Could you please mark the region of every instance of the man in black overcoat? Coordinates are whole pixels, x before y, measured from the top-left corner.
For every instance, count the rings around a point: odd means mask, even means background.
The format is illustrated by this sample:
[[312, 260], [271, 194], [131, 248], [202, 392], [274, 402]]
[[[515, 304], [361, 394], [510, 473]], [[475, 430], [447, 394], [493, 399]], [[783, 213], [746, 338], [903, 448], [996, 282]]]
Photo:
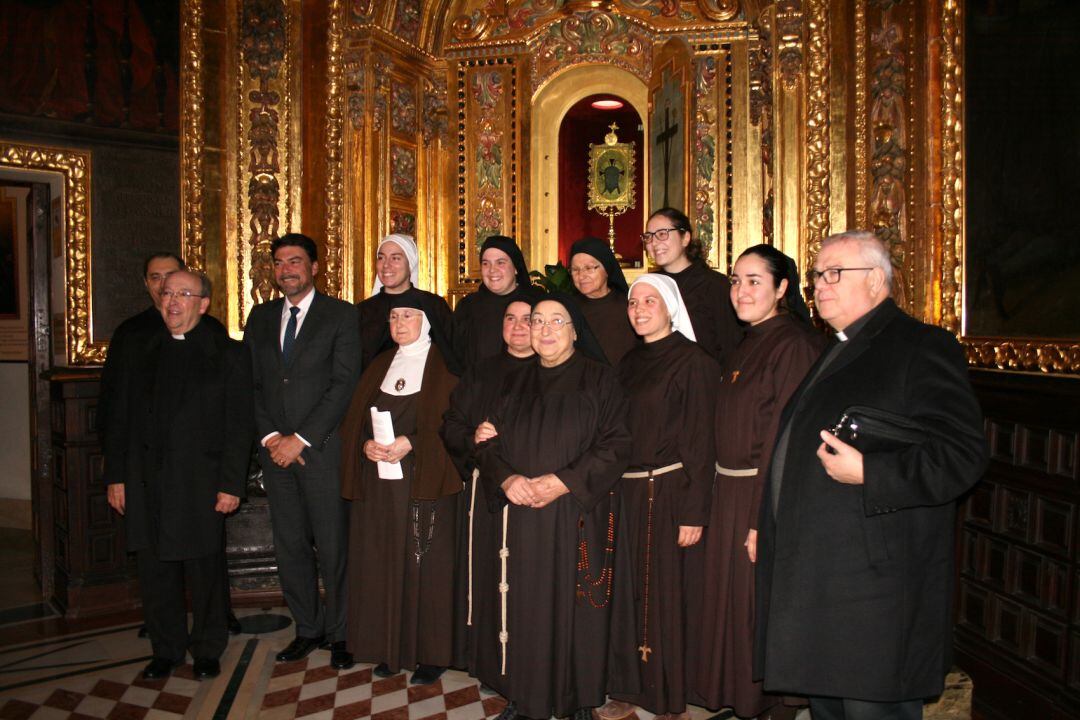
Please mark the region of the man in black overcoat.
[[[272, 521], [273, 537], [283, 595], [296, 624], [296, 638], [275, 657], [280, 663], [299, 660], [321, 645], [331, 650], [331, 666], [340, 669], [351, 667], [353, 660], [346, 646], [347, 587], [346, 562], [348, 531], [347, 503], [341, 496], [339, 472], [341, 445], [338, 428], [351, 399], [359, 375], [361, 355], [357, 307], [315, 291], [314, 278], [318, 271], [317, 249], [311, 237], [294, 233], [277, 238], [271, 245], [275, 279], [284, 297], [255, 306], [249, 315], [244, 338], [253, 358], [257, 436]], [[319, 596], [320, 575], [326, 596]]]
[[[761, 511], [759, 543], [756, 670], [768, 691], [809, 697], [814, 720], [912, 720], [922, 717], [923, 700], [940, 694], [951, 660], [951, 602], [954, 567], [954, 516], [956, 500], [979, 479], [988, 460], [980, 409], [969, 383], [964, 353], [952, 334], [909, 317], [889, 298], [892, 268], [887, 248], [871, 233], [850, 232], [825, 239], [813, 271], [816, 308], [836, 334], [836, 340], [808, 374], [784, 411]], [[864, 453], [827, 432], [853, 404], [904, 415], [927, 431], [925, 441]]]
[[[136, 553], [145, 620], [154, 655], [142, 674], [149, 679], [164, 677], [192, 651], [196, 678], [209, 678], [220, 674], [219, 659], [227, 644], [227, 588], [223, 539], [225, 516], [236, 509], [244, 492], [254, 430], [250, 355], [240, 343], [231, 340], [220, 325], [203, 320], [210, 303], [210, 283], [204, 276], [178, 270], [169, 274], [160, 293], [163, 324], [145, 343], [141, 355], [132, 358], [118, 379], [122, 401], [109, 404], [106, 464], [109, 469], [109, 503], [125, 517], [128, 549]], [[188, 632], [185, 585], [191, 596], [193, 626]]]

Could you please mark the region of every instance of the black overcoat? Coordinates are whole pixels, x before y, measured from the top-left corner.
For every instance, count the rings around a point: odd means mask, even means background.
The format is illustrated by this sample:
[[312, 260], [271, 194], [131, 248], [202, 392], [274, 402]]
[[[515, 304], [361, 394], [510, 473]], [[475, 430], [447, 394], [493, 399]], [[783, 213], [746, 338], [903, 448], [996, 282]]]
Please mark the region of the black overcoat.
[[[766, 488], [760, 519], [755, 669], [769, 691], [815, 696], [833, 696], [885, 702], [935, 696], [943, 690], [943, 678], [950, 667], [955, 501], [979, 479], [988, 461], [981, 412], [970, 385], [964, 355], [955, 338], [944, 330], [913, 320], [887, 299], [815, 382], [816, 364], [785, 409], [779, 428], [791, 427], [775, 515], [772, 486]], [[922, 423], [931, 433], [926, 443], [896, 451], [864, 455], [864, 485], [847, 485], [829, 479], [816, 455], [822, 429], [834, 425], [844, 410], [857, 403], [901, 414]]]
[[[253, 395], [250, 353], [241, 343], [230, 339], [224, 329], [202, 321], [185, 336], [195, 349], [182, 377], [181, 405], [165, 414], [157, 406], [158, 364], [170, 336], [164, 326], [146, 342], [144, 355], [127, 368], [123, 406], [113, 404], [110, 409], [109, 437], [126, 439], [122, 445], [113, 441], [105, 462], [121, 474], [125, 487], [125, 519], [128, 550], [136, 551], [155, 547], [160, 560], [184, 560], [221, 552], [224, 516], [214, 510], [218, 491], [243, 498], [254, 436]], [[160, 491], [160, 503], [152, 501], [155, 485]]]

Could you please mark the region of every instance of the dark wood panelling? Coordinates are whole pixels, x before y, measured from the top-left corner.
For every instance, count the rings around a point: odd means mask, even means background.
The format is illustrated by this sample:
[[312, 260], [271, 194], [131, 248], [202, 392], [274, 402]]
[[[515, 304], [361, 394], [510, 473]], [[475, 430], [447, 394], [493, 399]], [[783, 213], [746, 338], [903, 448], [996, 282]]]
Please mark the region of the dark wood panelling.
[[103, 481], [103, 459], [96, 431], [97, 375], [96, 371], [66, 371], [50, 377], [51, 391], [52, 442], [54, 459], [53, 486], [55, 561], [55, 600], [69, 618], [128, 609], [137, 605], [137, 591], [132, 564], [126, 552], [122, 518], [108, 506], [106, 486]]
[[972, 675], [974, 683], [973, 713], [976, 718], [1027, 720], [1031, 718], [1070, 718], [1080, 716], [1080, 570], [1077, 555], [1077, 515], [1080, 499], [1076, 457], [1080, 424], [1080, 380], [975, 370], [972, 378], [986, 417], [985, 425], [992, 458], [986, 477], [965, 500], [959, 516], [961, 522], [958, 565], [956, 645], [959, 664]]

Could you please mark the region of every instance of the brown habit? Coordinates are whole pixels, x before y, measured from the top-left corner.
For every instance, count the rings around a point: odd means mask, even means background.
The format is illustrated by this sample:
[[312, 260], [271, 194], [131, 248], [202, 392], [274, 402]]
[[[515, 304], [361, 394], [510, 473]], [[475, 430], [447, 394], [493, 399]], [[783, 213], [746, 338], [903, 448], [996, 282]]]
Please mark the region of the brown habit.
[[751, 717], [780, 702], [780, 697], [763, 695], [760, 682], [752, 682], [754, 622], [754, 571], [744, 546], [749, 529], [756, 528], [758, 512], [781, 411], [825, 345], [825, 336], [784, 313], [746, 329], [744, 338], [725, 365], [716, 406], [716, 447], [719, 466], [737, 470], [758, 468], [757, 476], [735, 477], [717, 475], [711, 520], [704, 536], [705, 572], [703, 580], [704, 601], [699, 629], [701, 642], [696, 678], [692, 678], [695, 703], [710, 708], [732, 707], [740, 717]]
[[[435, 344], [429, 348], [420, 392], [404, 396], [392, 396], [379, 389], [395, 351], [382, 352], [362, 376], [343, 424], [342, 495], [351, 500], [349, 574], [349, 647], [360, 661], [388, 664], [391, 670], [411, 669], [420, 663], [445, 667], [452, 661], [453, 583], [461, 482], [437, 431], [456, 379], [447, 369]], [[402, 461], [403, 480], [380, 480], [375, 464], [362, 455], [363, 444], [372, 437], [370, 407], [390, 412], [396, 435], [407, 435], [414, 449]]]
[[[714, 472], [713, 429], [714, 398], [720, 367], [705, 351], [679, 333], [639, 346], [625, 356], [619, 369], [619, 378], [631, 401], [628, 422], [634, 442], [629, 471], [655, 469], [682, 461], [683, 468], [654, 478], [651, 524], [649, 517], [649, 479], [622, 479], [615, 573], [629, 577], [633, 594], [614, 598], [609, 687], [612, 697], [638, 705], [655, 714], [684, 712], [694, 656], [686, 629], [697, 624], [700, 595], [698, 590], [702, 569], [702, 543], [684, 549], [677, 546], [679, 526], [703, 526], [708, 522]], [[645, 645], [652, 649], [644, 662], [639, 648]], [[648, 619], [645, 618], [646, 576], [648, 580]]]

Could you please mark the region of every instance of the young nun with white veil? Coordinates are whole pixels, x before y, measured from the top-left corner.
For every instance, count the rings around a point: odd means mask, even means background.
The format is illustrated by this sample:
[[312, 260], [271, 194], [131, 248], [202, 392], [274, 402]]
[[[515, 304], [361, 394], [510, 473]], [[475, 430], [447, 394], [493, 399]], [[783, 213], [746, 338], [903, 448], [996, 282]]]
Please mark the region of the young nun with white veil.
[[601, 720], [625, 719], [639, 707], [664, 718], [688, 717], [687, 702], [693, 645], [690, 635], [697, 616], [702, 558], [700, 539], [709, 517], [714, 471], [713, 409], [720, 366], [697, 344], [694, 328], [675, 280], [665, 275], [650, 274], [639, 277], [630, 288], [628, 308], [629, 322], [644, 342], [626, 354], [619, 367], [619, 379], [629, 399], [627, 423], [633, 439], [631, 460], [620, 484], [615, 575], [631, 582], [633, 591], [614, 596], [608, 687], [612, 700], [596, 711]]

